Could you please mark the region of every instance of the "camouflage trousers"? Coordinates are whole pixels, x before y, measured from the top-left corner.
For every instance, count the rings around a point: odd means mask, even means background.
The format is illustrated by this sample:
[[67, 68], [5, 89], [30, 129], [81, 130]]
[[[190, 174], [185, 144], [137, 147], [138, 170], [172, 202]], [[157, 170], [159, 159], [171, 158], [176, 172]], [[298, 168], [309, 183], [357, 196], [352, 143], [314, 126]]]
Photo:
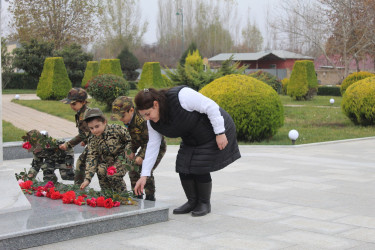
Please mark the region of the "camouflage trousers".
[[[73, 165], [67, 165], [64, 163], [60, 163], [46, 159], [41, 168], [43, 172], [43, 181], [52, 181], [56, 183], [58, 179], [55, 173], [55, 169], [59, 169], [60, 175], [63, 181], [64, 180], [74, 180], [74, 169]], [[29, 170], [29, 174], [33, 174], [35, 179], [39, 171], [36, 171], [33, 167]]]
[[77, 160], [76, 165], [76, 167], [74, 179], [74, 184], [79, 185], [81, 185], [83, 182], [85, 178], [86, 162], [87, 155], [88, 151], [88, 147], [86, 146], [84, 150]]
[[[153, 172], [156, 168], [162, 159], [166, 151], [166, 147], [162, 146], [160, 149], [157, 159], [153, 168], [150, 176], [147, 180], [144, 188], [146, 196], [155, 194], [155, 180], [153, 174]], [[136, 184], [136, 183], [140, 178], [141, 173], [142, 169], [142, 166], [135, 165], [139, 168], [138, 171], [129, 171], [129, 176], [131, 184], [132, 189], [133, 191]], [[134, 169], [134, 165], [132, 168]], [[131, 163], [135, 164], [134, 162]]]
[[[124, 180], [124, 176], [126, 175], [127, 171], [126, 166], [118, 161], [114, 164], [100, 163], [98, 167], [97, 173], [101, 190], [112, 190], [118, 193], [120, 193], [127, 190], [126, 184]], [[112, 175], [108, 175], [107, 173], [107, 169], [111, 166], [115, 166], [117, 172]]]

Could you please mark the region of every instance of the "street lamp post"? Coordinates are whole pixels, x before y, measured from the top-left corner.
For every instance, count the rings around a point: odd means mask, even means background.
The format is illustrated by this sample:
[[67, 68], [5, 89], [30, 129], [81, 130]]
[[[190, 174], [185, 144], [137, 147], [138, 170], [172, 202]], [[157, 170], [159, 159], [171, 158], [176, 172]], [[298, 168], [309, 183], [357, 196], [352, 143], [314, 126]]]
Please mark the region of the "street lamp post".
[[183, 8], [179, 8], [178, 11], [177, 13], [176, 11], [176, 15], [181, 15], [181, 20], [182, 36], [182, 55], [184, 52], [184, 25], [183, 12]]

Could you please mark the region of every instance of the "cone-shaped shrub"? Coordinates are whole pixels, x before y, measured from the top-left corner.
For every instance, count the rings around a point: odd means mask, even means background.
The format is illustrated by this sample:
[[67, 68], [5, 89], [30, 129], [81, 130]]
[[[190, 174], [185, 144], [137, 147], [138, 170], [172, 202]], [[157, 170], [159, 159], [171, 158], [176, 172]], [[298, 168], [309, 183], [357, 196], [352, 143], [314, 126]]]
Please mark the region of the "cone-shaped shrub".
[[37, 96], [44, 100], [59, 100], [65, 98], [72, 86], [72, 84], [68, 76], [66, 68], [62, 57], [50, 57], [45, 59], [43, 70], [37, 87]]
[[313, 62], [308, 60], [301, 60], [295, 62], [293, 68], [289, 81], [287, 89], [287, 94], [296, 100], [307, 100], [311, 99], [316, 95], [318, 87], [318, 82]]
[[141, 75], [140, 79], [138, 83], [138, 89], [142, 90], [142, 89], [146, 88], [150, 88], [150, 87], [158, 89], [162, 88], [167, 87], [167, 86], [163, 79], [161, 74], [160, 63], [158, 62], [145, 62], [143, 66]]
[[88, 61], [87, 64], [83, 79], [82, 80], [81, 86], [85, 88], [88, 81], [94, 77], [98, 75], [99, 65], [98, 61]]
[[374, 125], [375, 123], [375, 77], [369, 77], [354, 83], [347, 88], [343, 97], [341, 105], [344, 113], [354, 124], [359, 125], [367, 126], [368, 125]]
[[366, 78], [375, 76], [375, 75], [369, 72], [364, 71], [362, 72], [355, 72], [349, 75], [345, 78], [341, 84], [341, 89], [340, 87], [341, 95], [344, 95], [345, 92], [348, 87], [354, 83], [361, 80]]
[[284, 119], [283, 107], [279, 96], [273, 88], [266, 84], [252, 77], [244, 75], [237, 75], [233, 74], [222, 77], [215, 80], [204, 87], [199, 92], [212, 99], [230, 114], [233, 119], [236, 126], [238, 140], [253, 141], [259, 141], [267, 139], [276, 134], [277, 130], [283, 125]]
[[118, 76], [123, 77], [123, 76], [119, 59], [102, 59], [100, 62], [99, 68], [98, 75], [107, 74], [117, 75]]

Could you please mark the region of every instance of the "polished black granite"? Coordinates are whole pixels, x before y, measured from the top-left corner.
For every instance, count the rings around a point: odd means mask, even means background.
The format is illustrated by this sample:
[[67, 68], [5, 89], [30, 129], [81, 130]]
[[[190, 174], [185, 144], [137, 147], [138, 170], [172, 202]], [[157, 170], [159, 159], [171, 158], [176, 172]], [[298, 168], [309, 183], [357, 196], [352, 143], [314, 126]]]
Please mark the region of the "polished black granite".
[[5, 214], [0, 214], [0, 249], [19, 249], [37, 246], [67, 240], [134, 227], [160, 222], [168, 221], [168, 206], [157, 202], [140, 200], [137, 205], [123, 205], [109, 209], [101, 207], [79, 206], [72, 204], [63, 204], [61, 200], [53, 200], [48, 198], [26, 195], [33, 209]]

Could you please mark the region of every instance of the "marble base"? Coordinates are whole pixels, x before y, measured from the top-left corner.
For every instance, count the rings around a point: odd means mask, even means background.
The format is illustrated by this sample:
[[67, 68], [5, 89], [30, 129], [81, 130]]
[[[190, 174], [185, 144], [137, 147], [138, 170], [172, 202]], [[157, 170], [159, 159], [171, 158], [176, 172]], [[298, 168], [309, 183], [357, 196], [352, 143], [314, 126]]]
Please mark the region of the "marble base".
[[33, 247], [52, 243], [67, 240], [99, 234], [161, 222], [167, 221], [169, 208], [164, 204], [144, 200], [140, 200], [138, 206], [122, 206], [110, 209], [86, 206], [79, 206], [72, 204], [63, 204], [61, 200], [52, 200], [48, 198], [32, 196], [27, 195], [27, 199], [31, 202], [32, 209], [24, 212], [17, 212], [0, 215], [0, 249], [19, 249]]
[[18, 211], [31, 209], [31, 205], [23, 193], [15, 177], [14, 170], [5, 168], [0, 170], [0, 214]]

